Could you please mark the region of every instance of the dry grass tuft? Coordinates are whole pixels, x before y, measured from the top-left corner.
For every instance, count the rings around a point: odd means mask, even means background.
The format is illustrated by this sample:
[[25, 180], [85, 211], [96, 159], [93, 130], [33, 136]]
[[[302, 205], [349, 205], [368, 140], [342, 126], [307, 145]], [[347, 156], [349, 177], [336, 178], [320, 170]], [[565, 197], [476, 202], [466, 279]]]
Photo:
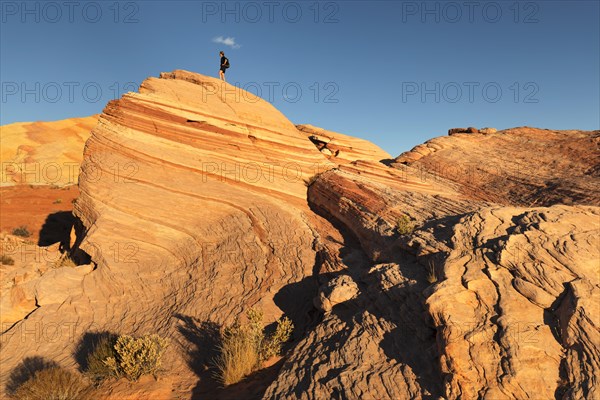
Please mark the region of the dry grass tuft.
[[283, 343], [290, 339], [293, 328], [292, 322], [287, 318], [283, 318], [278, 321], [276, 331], [270, 336], [265, 335], [263, 323], [263, 312], [253, 308], [246, 313], [248, 321], [245, 325], [237, 321], [223, 330], [222, 341], [219, 347], [219, 355], [215, 361], [215, 365], [218, 371], [218, 377], [224, 385], [230, 385], [239, 382], [245, 377], [261, 367], [262, 363], [269, 358], [280, 354]]
[[427, 271], [427, 281], [431, 284], [436, 283], [438, 280], [436, 268], [435, 264], [431, 259], [428, 264]]
[[90, 400], [94, 399], [92, 386], [81, 376], [60, 367], [53, 367], [37, 371], [34, 376], [19, 386], [14, 393], [13, 398], [21, 400]]
[[70, 258], [68, 254], [63, 254], [54, 264], [54, 268], [58, 268], [65, 267], [73, 268], [77, 267], [77, 265], [74, 260]]
[[93, 381], [101, 381], [108, 378], [117, 378], [118, 376], [113, 369], [106, 364], [106, 361], [110, 358], [116, 359], [117, 355], [114, 348], [117, 339], [116, 335], [105, 334], [100, 337], [94, 345], [93, 349], [88, 356], [86, 361], [87, 363], [86, 373]]

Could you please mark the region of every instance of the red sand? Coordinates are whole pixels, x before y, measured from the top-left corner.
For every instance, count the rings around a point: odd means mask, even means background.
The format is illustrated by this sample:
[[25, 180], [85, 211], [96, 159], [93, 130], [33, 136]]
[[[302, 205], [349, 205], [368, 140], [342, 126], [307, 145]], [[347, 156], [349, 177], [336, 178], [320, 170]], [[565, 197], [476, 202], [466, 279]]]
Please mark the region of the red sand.
[[72, 201], [78, 197], [79, 191], [77, 186], [70, 186], [63, 188], [59, 188], [51, 186], [40, 186], [18, 185], [16, 186], [4, 187], [0, 188], [0, 232], [5, 233], [11, 233], [14, 228], [24, 225], [32, 234], [31, 239], [37, 241], [39, 238], [39, 233], [44, 223], [49, 215], [63, 211], [71, 212], [73, 206]]

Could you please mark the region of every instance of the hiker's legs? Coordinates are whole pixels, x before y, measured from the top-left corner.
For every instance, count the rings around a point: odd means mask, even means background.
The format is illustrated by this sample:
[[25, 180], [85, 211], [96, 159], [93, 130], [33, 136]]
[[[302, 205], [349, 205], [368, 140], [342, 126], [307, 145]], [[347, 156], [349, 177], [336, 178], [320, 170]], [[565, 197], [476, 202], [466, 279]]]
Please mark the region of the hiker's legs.
[[225, 79], [225, 75], [223, 70], [220, 70], [219, 73], [220, 79], [224, 81], [226, 81]]

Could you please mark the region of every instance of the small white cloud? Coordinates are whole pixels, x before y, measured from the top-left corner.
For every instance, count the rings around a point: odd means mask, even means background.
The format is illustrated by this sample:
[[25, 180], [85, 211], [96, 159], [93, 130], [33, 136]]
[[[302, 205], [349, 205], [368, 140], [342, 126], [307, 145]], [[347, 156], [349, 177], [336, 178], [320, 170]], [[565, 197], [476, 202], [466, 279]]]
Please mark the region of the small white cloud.
[[223, 36], [220, 36], [213, 38], [212, 42], [216, 43], [223, 44], [232, 48], [233, 49], [237, 49], [241, 47], [241, 45], [240, 45], [235, 42], [235, 38], [231, 37], [228, 37], [224, 38]]

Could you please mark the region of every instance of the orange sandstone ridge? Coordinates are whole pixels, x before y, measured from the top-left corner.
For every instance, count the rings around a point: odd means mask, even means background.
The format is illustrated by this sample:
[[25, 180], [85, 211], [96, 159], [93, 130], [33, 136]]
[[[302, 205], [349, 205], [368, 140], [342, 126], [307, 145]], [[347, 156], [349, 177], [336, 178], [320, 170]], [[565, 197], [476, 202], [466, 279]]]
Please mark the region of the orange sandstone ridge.
[[46, 185], [62, 186], [77, 183], [83, 148], [85, 142], [89, 137], [91, 129], [95, 126], [98, 116], [94, 115], [87, 117], [62, 120], [50, 122], [30, 122], [9, 124], [0, 127], [1, 143], [0, 161], [2, 165], [0, 186], [9, 186], [17, 184]]

